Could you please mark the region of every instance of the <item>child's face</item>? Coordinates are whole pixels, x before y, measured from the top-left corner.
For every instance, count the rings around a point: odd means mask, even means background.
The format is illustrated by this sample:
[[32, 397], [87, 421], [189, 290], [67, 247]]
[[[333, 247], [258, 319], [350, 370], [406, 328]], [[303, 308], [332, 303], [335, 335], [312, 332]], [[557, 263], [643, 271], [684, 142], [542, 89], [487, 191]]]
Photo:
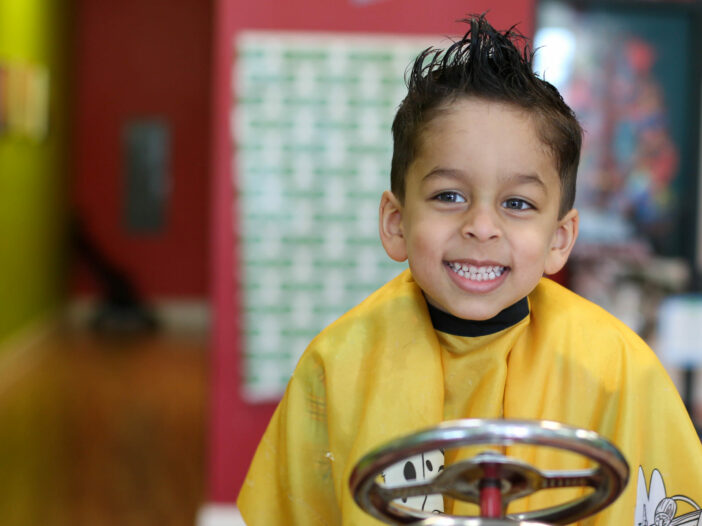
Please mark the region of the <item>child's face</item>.
[[407, 259], [414, 277], [432, 305], [461, 318], [476, 320], [488, 319], [527, 295], [534, 289], [543, 273], [555, 273], [564, 265], [577, 235], [577, 213], [574, 209], [559, 220], [560, 181], [553, 156], [539, 139], [532, 118], [525, 112], [509, 105], [467, 97], [459, 101], [428, 123], [423, 133], [421, 147], [406, 176], [405, 202], [401, 205], [392, 193], [386, 192], [381, 200], [380, 237], [390, 257], [399, 261]]

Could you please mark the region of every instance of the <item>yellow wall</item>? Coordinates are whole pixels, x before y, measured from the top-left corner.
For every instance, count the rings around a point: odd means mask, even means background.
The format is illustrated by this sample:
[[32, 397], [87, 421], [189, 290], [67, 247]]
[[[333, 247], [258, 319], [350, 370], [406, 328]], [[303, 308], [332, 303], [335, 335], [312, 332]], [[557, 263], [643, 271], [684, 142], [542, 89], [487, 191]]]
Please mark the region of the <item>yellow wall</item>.
[[0, 67], [44, 67], [49, 77], [48, 134], [39, 141], [24, 134], [0, 132], [0, 341], [29, 323], [51, 312], [59, 304], [63, 285], [66, 171], [68, 146], [67, 129], [68, 29], [70, 0], [0, 0]]

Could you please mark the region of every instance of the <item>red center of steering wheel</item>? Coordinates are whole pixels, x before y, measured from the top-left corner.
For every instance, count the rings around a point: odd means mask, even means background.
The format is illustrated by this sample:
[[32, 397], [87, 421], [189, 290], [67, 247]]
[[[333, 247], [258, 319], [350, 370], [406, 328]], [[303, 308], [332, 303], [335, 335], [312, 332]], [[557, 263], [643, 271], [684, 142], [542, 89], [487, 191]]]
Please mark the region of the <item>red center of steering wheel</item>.
[[497, 464], [488, 463], [484, 465], [484, 476], [480, 483], [480, 498], [481, 516], [487, 518], [501, 518], [503, 515], [502, 504], [501, 483], [499, 469]]

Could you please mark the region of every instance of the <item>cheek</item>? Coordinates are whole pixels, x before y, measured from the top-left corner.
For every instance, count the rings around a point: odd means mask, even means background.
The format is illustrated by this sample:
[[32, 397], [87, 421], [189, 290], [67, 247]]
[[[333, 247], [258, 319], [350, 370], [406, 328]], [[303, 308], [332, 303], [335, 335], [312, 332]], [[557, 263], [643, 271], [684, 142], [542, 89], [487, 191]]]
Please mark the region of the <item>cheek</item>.
[[512, 244], [513, 248], [513, 252], [518, 261], [533, 263], [543, 263], [549, 251], [549, 241], [542, 235], [524, 233], [522, 236], [516, 236]]
[[443, 230], [433, 222], [427, 221], [417, 222], [412, 224], [411, 228], [404, 230], [407, 234], [408, 251], [422, 259], [441, 257], [445, 243], [445, 231]]

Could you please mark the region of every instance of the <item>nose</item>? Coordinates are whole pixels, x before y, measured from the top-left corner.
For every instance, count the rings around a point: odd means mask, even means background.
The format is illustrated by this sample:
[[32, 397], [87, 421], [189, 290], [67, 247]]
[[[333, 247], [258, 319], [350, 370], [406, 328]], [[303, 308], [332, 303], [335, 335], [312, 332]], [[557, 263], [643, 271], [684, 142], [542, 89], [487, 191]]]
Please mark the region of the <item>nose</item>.
[[499, 238], [501, 235], [501, 229], [497, 218], [495, 212], [483, 206], [473, 206], [467, 212], [461, 228], [461, 236], [483, 242]]

